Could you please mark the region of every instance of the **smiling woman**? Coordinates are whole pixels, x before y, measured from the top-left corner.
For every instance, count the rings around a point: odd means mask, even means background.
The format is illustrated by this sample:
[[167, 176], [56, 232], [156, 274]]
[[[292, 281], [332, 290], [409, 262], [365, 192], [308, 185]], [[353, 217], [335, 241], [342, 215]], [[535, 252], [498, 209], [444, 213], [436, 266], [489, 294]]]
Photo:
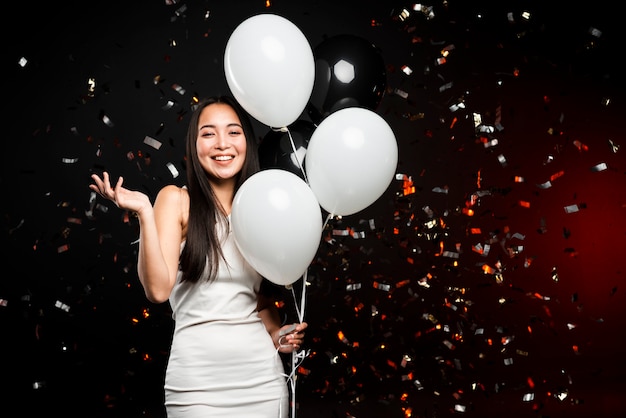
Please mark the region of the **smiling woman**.
[[[211, 183], [216, 190], [221, 190], [220, 183], [225, 182], [233, 182], [237, 173], [241, 170], [244, 164], [247, 151], [246, 137], [236, 112], [228, 105], [217, 104], [203, 112], [199, 121], [200, 126], [196, 149], [200, 163], [207, 174]], [[230, 199], [222, 199], [224, 204], [230, 206]], [[230, 209], [225, 207], [226, 213], [230, 213]]]
[[[124, 189], [122, 177], [113, 188], [106, 171], [102, 178], [94, 174], [91, 189], [121, 208], [137, 214], [140, 229], [137, 268], [138, 276], [148, 299], [155, 303], [170, 302], [174, 328], [165, 377], [165, 405], [168, 417], [245, 416], [252, 412], [259, 417], [287, 417], [289, 396], [282, 362], [279, 353], [290, 353], [299, 349], [307, 323], [282, 326], [274, 304], [261, 291], [262, 277], [256, 265], [248, 263], [237, 248], [230, 224], [230, 211], [235, 195], [257, 171], [259, 166], [252, 126], [246, 114], [234, 99], [225, 96], [201, 100], [191, 116], [187, 137], [187, 156], [191, 163], [187, 175], [188, 187], [166, 186], [160, 190], [153, 206], [145, 193]], [[307, 264], [315, 253], [319, 239], [319, 233], [309, 258]]]

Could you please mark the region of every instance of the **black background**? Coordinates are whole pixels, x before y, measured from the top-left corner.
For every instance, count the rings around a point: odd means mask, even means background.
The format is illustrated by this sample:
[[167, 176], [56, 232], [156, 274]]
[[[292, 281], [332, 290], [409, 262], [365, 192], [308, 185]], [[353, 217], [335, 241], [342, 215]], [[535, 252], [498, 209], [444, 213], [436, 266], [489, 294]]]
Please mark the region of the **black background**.
[[[392, 126], [400, 149], [397, 172], [411, 178], [416, 192], [403, 196], [403, 182], [395, 179], [376, 203], [359, 213], [331, 221], [309, 270], [306, 296], [307, 348], [312, 351], [297, 373], [297, 416], [417, 417], [468, 416], [618, 417], [624, 412], [624, 270], [626, 196], [623, 116], [626, 109], [621, 59], [624, 37], [612, 2], [595, 2], [582, 6], [568, 2], [512, 1], [505, 4], [477, 1], [432, 2], [432, 18], [416, 12], [403, 22], [399, 12], [412, 3], [381, 1], [191, 1], [175, 3], [140, 1], [72, 1], [4, 5], [4, 137], [2, 144], [2, 278], [0, 282], [3, 416], [39, 416], [50, 413], [84, 417], [162, 417], [162, 380], [171, 330], [168, 306], [147, 303], [135, 274], [137, 221], [107, 202], [90, 203], [89, 174], [105, 169], [153, 197], [166, 183], [182, 184], [184, 177], [183, 138], [193, 98], [228, 92], [221, 61], [229, 34], [246, 18], [263, 12], [285, 16], [301, 29], [313, 48], [329, 37], [345, 33], [361, 36], [378, 46], [387, 69], [387, 91], [376, 111]], [[481, 135], [473, 128], [473, 113], [493, 127], [499, 108], [503, 130]], [[281, 288], [284, 320], [294, 320], [297, 297]], [[471, 217], [463, 212], [474, 193], [481, 191]], [[147, 135], [163, 143], [159, 151], [142, 143]], [[336, 230], [364, 232], [364, 238], [332, 234]], [[436, 64], [443, 48], [453, 46], [445, 64]], [[182, 175], [174, 179], [165, 164], [174, 164]], [[474, 252], [477, 245], [491, 244], [488, 254]], [[498, 266], [499, 274], [487, 274], [482, 266]], [[259, 141], [269, 129], [257, 122]], [[568, 205], [579, 205], [578, 213], [565, 213]], [[498, 139], [497, 146], [484, 147], [484, 140]], [[460, 102], [466, 107], [453, 113], [449, 107]], [[603, 172], [590, 169], [600, 163], [608, 165]], [[400, 70], [405, 64], [414, 70], [409, 76]], [[441, 250], [457, 253], [459, 258], [446, 257]], [[537, 187], [552, 178], [552, 188]]]

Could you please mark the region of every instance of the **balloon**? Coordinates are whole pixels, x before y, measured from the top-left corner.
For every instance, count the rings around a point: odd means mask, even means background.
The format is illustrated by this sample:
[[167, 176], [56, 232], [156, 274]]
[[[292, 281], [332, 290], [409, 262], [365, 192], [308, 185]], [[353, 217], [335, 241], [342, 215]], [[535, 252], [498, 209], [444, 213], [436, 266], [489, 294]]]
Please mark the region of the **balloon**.
[[231, 212], [231, 222], [236, 244], [245, 259], [259, 273], [273, 283], [281, 285], [290, 285], [305, 273], [316, 253], [320, 243], [322, 232], [322, 217], [320, 207], [313, 193], [306, 182], [293, 173], [279, 169], [268, 169], [256, 173], [247, 179], [236, 192]]
[[314, 122], [318, 123], [329, 114], [337, 110], [348, 107], [362, 107], [375, 111], [383, 97], [387, 82], [385, 63], [377, 47], [367, 40], [357, 36], [348, 34], [343, 34], [328, 38], [318, 45], [313, 52], [315, 60], [315, 80], [307, 109], [307, 113]]
[[271, 14], [260, 14], [247, 19], [237, 26], [231, 35], [225, 48], [224, 66], [227, 83], [234, 96], [246, 111], [259, 121], [271, 127], [284, 127], [294, 122], [304, 111], [312, 90], [315, 74], [313, 53], [306, 37], [293, 23], [282, 17]]
[[[298, 120], [287, 127], [288, 132], [284, 131], [270, 130], [265, 136], [259, 145], [258, 150], [261, 169], [276, 168], [286, 170], [295, 174], [305, 180], [304, 161], [306, 152], [311, 136], [315, 129], [315, 125], [311, 122], [304, 120]], [[294, 154], [294, 147], [296, 151]]]
[[318, 126], [312, 135], [306, 155], [306, 172], [310, 186], [322, 208], [334, 215], [349, 215], [364, 209], [381, 196], [394, 178], [398, 155], [397, 143], [392, 130], [383, 118], [374, 112], [364, 108], [352, 107], [341, 109], [328, 115]]

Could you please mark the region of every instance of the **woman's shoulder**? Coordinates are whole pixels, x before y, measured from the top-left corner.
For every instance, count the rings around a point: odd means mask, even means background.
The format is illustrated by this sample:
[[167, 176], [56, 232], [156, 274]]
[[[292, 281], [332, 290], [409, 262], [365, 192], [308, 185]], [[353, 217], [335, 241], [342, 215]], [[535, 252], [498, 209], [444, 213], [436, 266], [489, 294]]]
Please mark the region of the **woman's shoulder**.
[[188, 207], [189, 201], [189, 196], [188, 191], [186, 187], [180, 187], [174, 184], [170, 184], [161, 188], [157, 196], [157, 201], [165, 204], [168, 206], [172, 205], [176, 207]]
[[165, 218], [176, 219], [181, 223], [183, 230], [186, 228], [189, 212], [189, 195], [186, 187], [181, 187], [171, 184], [163, 187], [158, 193], [155, 205], [155, 209], [162, 213]]
[[172, 194], [181, 194], [181, 193], [185, 194], [189, 193], [186, 186], [178, 186], [174, 184], [169, 184], [164, 186], [163, 186], [158, 193], [167, 195]]

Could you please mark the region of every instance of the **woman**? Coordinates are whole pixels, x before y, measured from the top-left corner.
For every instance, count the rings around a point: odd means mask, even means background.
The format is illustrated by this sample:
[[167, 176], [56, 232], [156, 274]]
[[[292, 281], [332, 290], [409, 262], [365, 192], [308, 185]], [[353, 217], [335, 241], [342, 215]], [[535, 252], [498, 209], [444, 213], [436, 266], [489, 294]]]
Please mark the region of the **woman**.
[[165, 379], [165, 404], [168, 417], [288, 417], [288, 395], [283, 363], [278, 353], [289, 353], [299, 350], [307, 323], [282, 325], [272, 300], [261, 293], [262, 278], [244, 259], [236, 247], [229, 221], [234, 195], [243, 182], [259, 169], [256, 143], [249, 117], [235, 100], [229, 97], [214, 97], [201, 102], [192, 114], [186, 138], [187, 168], [187, 187], [168, 185], [160, 189], [153, 206], [146, 194], [124, 188], [121, 176], [113, 188], [108, 172], [91, 176], [94, 182], [90, 188], [123, 209], [135, 212], [139, 218], [140, 232], [138, 263], [138, 275], [148, 300], [157, 303], [170, 302], [175, 326]]

